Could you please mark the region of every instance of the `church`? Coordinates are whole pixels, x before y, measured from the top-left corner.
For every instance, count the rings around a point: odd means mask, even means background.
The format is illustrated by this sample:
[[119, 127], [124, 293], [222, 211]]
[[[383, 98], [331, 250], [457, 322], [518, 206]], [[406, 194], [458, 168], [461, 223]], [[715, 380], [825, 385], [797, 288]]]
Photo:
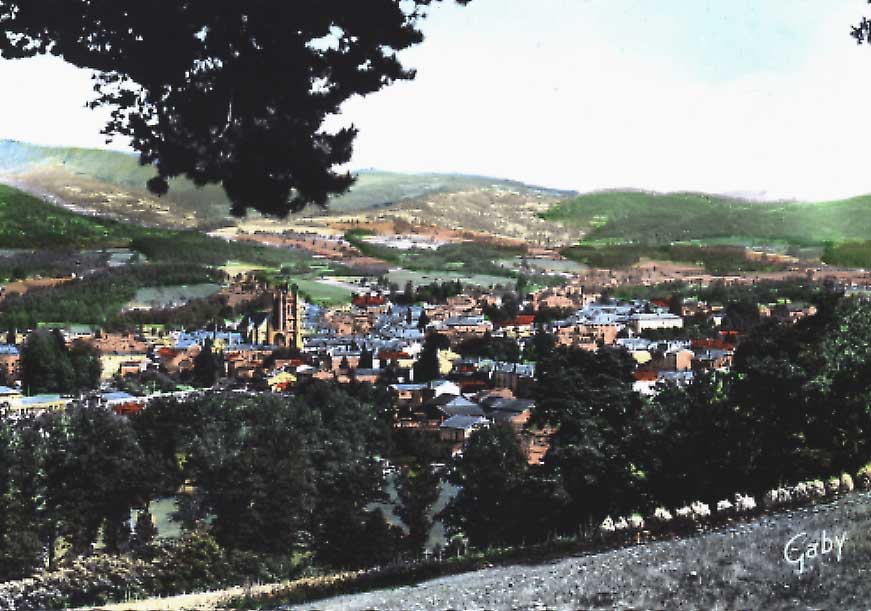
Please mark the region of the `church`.
[[297, 285], [289, 286], [285, 284], [273, 289], [273, 306], [271, 312], [261, 312], [247, 318], [243, 324], [243, 334], [247, 343], [255, 345], [269, 345], [284, 348], [296, 348], [301, 350], [303, 346], [302, 337], [302, 315], [303, 309]]

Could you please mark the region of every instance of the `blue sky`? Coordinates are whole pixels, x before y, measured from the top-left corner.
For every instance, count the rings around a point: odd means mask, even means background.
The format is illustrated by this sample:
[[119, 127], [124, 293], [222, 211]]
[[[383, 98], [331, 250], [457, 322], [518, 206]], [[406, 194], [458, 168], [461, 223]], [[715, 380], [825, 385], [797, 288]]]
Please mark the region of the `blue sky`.
[[[353, 123], [361, 130], [352, 167], [412, 171], [466, 172], [519, 179], [550, 186], [586, 190], [621, 187], [749, 193], [763, 197], [829, 198], [871, 192], [871, 173], [866, 170], [864, 142], [871, 136], [866, 118], [871, 95], [871, 49], [857, 47], [848, 29], [870, 10], [863, 0], [473, 0], [468, 6], [434, 5], [424, 26], [427, 41], [405, 54], [406, 63], [418, 69], [418, 78], [348, 104], [330, 126]], [[99, 131], [104, 115], [83, 109], [90, 87], [86, 74], [49, 59], [0, 63], [0, 81], [6, 85], [0, 99], [0, 136], [51, 144], [101, 146]]]

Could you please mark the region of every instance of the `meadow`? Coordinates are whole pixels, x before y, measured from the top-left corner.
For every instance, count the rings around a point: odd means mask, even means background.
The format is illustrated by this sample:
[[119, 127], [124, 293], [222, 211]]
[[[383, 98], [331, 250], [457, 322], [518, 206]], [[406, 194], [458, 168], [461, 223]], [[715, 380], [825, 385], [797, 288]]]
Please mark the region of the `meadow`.
[[426, 272], [455, 272], [465, 276], [483, 275], [507, 277], [516, 277], [515, 273], [505, 269], [497, 261], [523, 254], [525, 248], [497, 246], [473, 242], [451, 243], [434, 250], [415, 249], [401, 250], [367, 242], [363, 238], [367, 233], [360, 231], [352, 231], [345, 235], [346, 240], [367, 256], [379, 259], [408, 270]]

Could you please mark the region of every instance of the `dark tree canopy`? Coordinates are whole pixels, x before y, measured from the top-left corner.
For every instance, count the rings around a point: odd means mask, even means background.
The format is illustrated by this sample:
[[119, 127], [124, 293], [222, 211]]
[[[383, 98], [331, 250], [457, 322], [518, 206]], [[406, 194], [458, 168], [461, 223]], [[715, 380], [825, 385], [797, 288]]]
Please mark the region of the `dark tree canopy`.
[[418, 24], [431, 0], [251, 0], [244, 2], [219, 0], [0, 0], [0, 55], [11, 60], [49, 53], [79, 67], [95, 70], [95, 99], [88, 105], [112, 108], [112, 116], [103, 133], [129, 137], [143, 164], [153, 164], [159, 174], [147, 184], [159, 196], [169, 191], [168, 178], [185, 175], [198, 185], [222, 183], [237, 216], [251, 209], [281, 217], [310, 203], [325, 206], [328, 196], [346, 191], [354, 181], [350, 174], [333, 170], [351, 159], [355, 128], [329, 133], [323, 130], [324, 118], [338, 113], [342, 103], [352, 96], [372, 93], [397, 80], [413, 79], [414, 71], [404, 67], [395, 54], [423, 40]]

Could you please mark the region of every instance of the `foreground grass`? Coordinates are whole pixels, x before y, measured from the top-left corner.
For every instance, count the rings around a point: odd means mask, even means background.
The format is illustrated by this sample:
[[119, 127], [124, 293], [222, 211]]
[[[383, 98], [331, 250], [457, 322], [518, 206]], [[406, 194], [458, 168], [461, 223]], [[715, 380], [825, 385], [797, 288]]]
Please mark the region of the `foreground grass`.
[[[604, 608], [695, 609], [803, 609], [807, 608], [858, 609], [871, 600], [871, 539], [866, 535], [871, 527], [871, 493], [856, 493], [825, 504], [758, 518], [750, 522], [728, 524], [710, 533], [606, 550], [602, 542], [589, 547], [568, 541], [523, 551], [501, 552], [439, 564], [417, 565], [402, 572], [363, 573], [318, 581], [295, 582], [226, 603], [236, 608], [284, 608], [350, 610], [378, 609], [382, 611], [463, 608], [530, 608], [537, 605], [550, 609]], [[810, 559], [802, 575], [782, 558], [785, 544], [794, 536], [805, 531], [811, 540], [821, 532], [847, 535], [840, 563], [833, 554]], [[399, 586], [418, 584], [413, 590]]]

